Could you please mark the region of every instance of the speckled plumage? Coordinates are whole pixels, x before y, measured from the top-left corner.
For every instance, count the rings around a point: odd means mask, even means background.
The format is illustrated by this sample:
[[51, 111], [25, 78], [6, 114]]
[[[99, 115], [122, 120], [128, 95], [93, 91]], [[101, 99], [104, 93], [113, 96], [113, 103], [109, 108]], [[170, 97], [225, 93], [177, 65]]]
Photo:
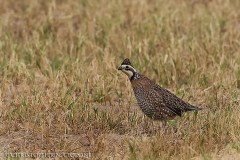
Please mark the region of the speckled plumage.
[[[130, 68], [133, 67], [129, 59], [125, 59], [121, 65], [118, 70], [129, 70], [133, 72], [134, 72], [129, 78], [132, 85], [133, 90], [139, 106], [145, 115], [155, 120], [165, 120], [174, 118], [176, 116], [181, 116], [183, 112], [195, 110], [200, 110], [201, 108], [196, 107], [186, 102], [185, 102], [173, 94], [169, 91], [161, 87], [151, 80], [149, 79], [145, 76], [139, 73], [134, 69]], [[128, 69], [126, 69], [126, 65], [129, 65]], [[125, 66], [125, 68], [121, 67], [121, 66]]]

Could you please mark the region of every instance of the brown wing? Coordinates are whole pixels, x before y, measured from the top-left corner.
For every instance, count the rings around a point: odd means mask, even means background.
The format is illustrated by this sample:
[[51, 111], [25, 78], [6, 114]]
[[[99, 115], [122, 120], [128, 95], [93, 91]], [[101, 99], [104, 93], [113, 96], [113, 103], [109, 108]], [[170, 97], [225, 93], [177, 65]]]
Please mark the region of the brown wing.
[[170, 101], [171, 99], [165, 100], [167, 99], [166, 98], [163, 92], [155, 89], [153, 89], [152, 92], [155, 92], [151, 95], [153, 96], [152, 99], [154, 99], [153, 103], [157, 111], [156, 113], [161, 113], [158, 115], [156, 114], [155, 116], [156, 118], [159, 117], [159, 118], [162, 117], [162, 119], [167, 119], [172, 118], [176, 116], [181, 116], [182, 114], [182, 110], [180, 108], [173, 106], [175, 105], [170, 105], [168, 102], [168, 100]]
[[169, 91], [155, 84], [154, 86], [154, 90], [158, 93], [161, 94], [162, 98], [162, 100], [166, 108], [168, 108], [169, 111], [170, 109], [172, 113], [177, 115], [180, 116], [181, 116], [183, 112], [190, 110], [190, 109], [194, 107], [188, 103], [184, 102], [183, 100], [179, 98]]

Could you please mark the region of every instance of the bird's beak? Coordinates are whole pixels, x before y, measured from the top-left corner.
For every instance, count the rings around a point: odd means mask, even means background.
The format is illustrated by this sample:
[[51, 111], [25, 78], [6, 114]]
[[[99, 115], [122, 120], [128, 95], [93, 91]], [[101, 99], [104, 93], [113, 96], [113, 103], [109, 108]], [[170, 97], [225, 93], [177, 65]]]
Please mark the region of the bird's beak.
[[122, 70], [122, 66], [120, 66], [119, 65], [118, 70]]

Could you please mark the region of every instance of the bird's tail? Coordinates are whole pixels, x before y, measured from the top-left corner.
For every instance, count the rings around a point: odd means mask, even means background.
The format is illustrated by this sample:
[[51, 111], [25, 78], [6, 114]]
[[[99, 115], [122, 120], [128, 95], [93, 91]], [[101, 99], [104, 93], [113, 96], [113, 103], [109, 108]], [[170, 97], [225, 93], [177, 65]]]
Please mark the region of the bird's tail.
[[201, 110], [202, 110], [202, 108], [194, 106], [190, 106], [192, 107], [188, 107], [187, 110], [188, 111]]

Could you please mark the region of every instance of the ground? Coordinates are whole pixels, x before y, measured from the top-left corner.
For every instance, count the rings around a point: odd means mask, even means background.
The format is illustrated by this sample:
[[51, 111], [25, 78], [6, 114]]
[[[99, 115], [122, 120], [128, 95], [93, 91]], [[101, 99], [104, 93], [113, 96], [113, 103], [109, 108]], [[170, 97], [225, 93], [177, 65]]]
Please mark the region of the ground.
[[[0, 148], [1, 154], [6, 153], [84, 153], [92, 159], [225, 159], [240, 159], [240, 109], [239, 105], [240, 71], [240, 0], [218, 0], [214, 1], [202, 0], [167, 0], [144, 0], [138, 1], [118, 0], [114, 1], [104, 0], [95, 1], [77, 0], [26, 1], [0, 0]], [[168, 122], [164, 127], [161, 122], [151, 120], [144, 116], [137, 105], [127, 76], [116, 70], [124, 58], [129, 58], [137, 70], [186, 101], [204, 109], [198, 112], [189, 112]]]

